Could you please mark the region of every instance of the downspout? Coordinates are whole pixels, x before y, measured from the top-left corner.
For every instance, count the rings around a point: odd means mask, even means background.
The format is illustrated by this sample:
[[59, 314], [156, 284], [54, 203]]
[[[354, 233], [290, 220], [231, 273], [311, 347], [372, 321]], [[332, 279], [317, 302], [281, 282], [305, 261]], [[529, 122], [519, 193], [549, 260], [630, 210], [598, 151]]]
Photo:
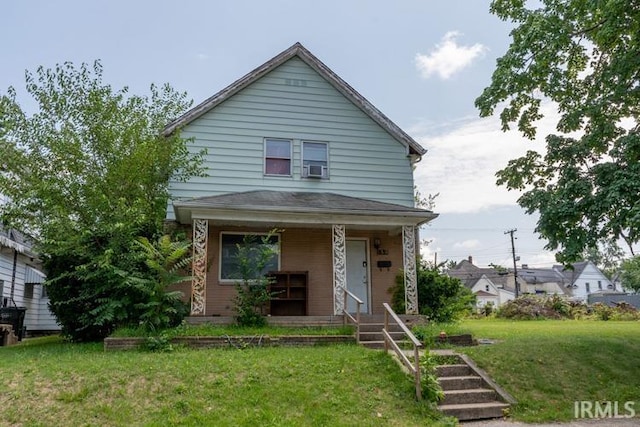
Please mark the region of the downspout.
[[14, 296], [17, 267], [18, 252], [14, 247], [14, 255], [12, 272], [11, 285], [10, 296], [11, 300], [13, 300]]

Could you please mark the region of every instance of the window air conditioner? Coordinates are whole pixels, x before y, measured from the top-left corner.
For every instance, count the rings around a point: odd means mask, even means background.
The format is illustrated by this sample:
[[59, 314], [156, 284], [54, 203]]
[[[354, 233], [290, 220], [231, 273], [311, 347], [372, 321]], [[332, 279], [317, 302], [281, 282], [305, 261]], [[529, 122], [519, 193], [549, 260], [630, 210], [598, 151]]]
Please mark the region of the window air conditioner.
[[323, 178], [324, 176], [324, 167], [321, 165], [308, 165], [307, 170], [307, 177], [312, 178]]

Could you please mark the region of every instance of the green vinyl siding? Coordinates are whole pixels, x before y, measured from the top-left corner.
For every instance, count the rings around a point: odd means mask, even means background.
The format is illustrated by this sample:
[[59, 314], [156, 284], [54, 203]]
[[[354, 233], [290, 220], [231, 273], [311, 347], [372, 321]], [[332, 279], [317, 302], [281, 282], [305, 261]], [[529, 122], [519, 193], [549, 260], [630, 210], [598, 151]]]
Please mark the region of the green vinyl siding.
[[[209, 151], [204, 161], [208, 176], [204, 178], [194, 178], [187, 182], [172, 182], [170, 187], [173, 200], [180, 200], [254, 190], [311, 191], [334, 193], [409, 206], [414, 205], [412, 168], [406, 147], [391, 136], [367, 115], [300, 59], [294, 57], [187, 125], [182, 132], [183, 137], [195, 139], [189, 148], [195, 151], [205, 148]], [[264, 171], [264, 138], [292, 140], [292, 176], [265, 176]], [[302, 178], [301, 146], [303, 141], [326, 142], [329, 148], [329, 179], [323, 180]], [[170, 203], [168, 217], [173, 218], [172, 207]]]

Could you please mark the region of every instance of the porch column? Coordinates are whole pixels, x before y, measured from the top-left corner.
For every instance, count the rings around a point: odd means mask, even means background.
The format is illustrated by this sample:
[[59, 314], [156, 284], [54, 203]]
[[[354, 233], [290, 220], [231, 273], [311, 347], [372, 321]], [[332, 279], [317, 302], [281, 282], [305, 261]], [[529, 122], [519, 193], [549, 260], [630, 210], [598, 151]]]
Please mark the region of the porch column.
[[342, 315], [344, 310], [344, 292], [346, 288], [346, 253], [345, 230], [345, 225], [333, 225], [333, 287], [334, 309], [334, 315]]
[[193, 273], [191, 299], [191, 315], [205, 315], [206, 299], [206, 282], [207, 260], [208, 226], [208, 220], [195, 219], [193, 222], [193, 241], [192, 239], [193, 249], [192, 272]]
[[404, 270], [405, 298], [405, 310], [406, 314], [419, 314], [418, 307], [417, 277], [416, 266], [416, 231], [414, 226], [403, 226], [403, 248]]

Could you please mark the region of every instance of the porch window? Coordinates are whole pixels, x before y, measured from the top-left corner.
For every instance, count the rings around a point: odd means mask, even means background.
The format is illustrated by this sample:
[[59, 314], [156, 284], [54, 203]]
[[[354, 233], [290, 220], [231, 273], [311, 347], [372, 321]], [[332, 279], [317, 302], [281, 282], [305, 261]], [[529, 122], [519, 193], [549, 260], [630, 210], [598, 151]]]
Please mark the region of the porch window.
[[265, 160], [264, 173], [267, 175], [272, 175], [291, 176], [292, 145], [290, 140], [278, 139], [265, 139]]
[[302, 142], [302, 161], [303, 171], [302, 176], [309, 178], [320, 178], [324, 179], [328, 178], [328, 143], [324, 142]]
[[[280, 259], [279, 255], [280, 235], [273, 235], [269, 237], [266, 233], [228, 233], [222, 232], [220, 240], [220, 281], [231, 283], [241, 280], [243, 275], [239, 256], [239, 252], [243, 247], [248, 253], [248, 258], [257, 261], [261, 247], [267, 245], [276, 251], [267, 261], [264, 267], [259, 271], [254, 267], [249, 267], [247, 274], [252, 279], [256, 279], [268, 272], [280, 270]], [[256, 262], [251, 262], [250, 265], [254, 266]]]

